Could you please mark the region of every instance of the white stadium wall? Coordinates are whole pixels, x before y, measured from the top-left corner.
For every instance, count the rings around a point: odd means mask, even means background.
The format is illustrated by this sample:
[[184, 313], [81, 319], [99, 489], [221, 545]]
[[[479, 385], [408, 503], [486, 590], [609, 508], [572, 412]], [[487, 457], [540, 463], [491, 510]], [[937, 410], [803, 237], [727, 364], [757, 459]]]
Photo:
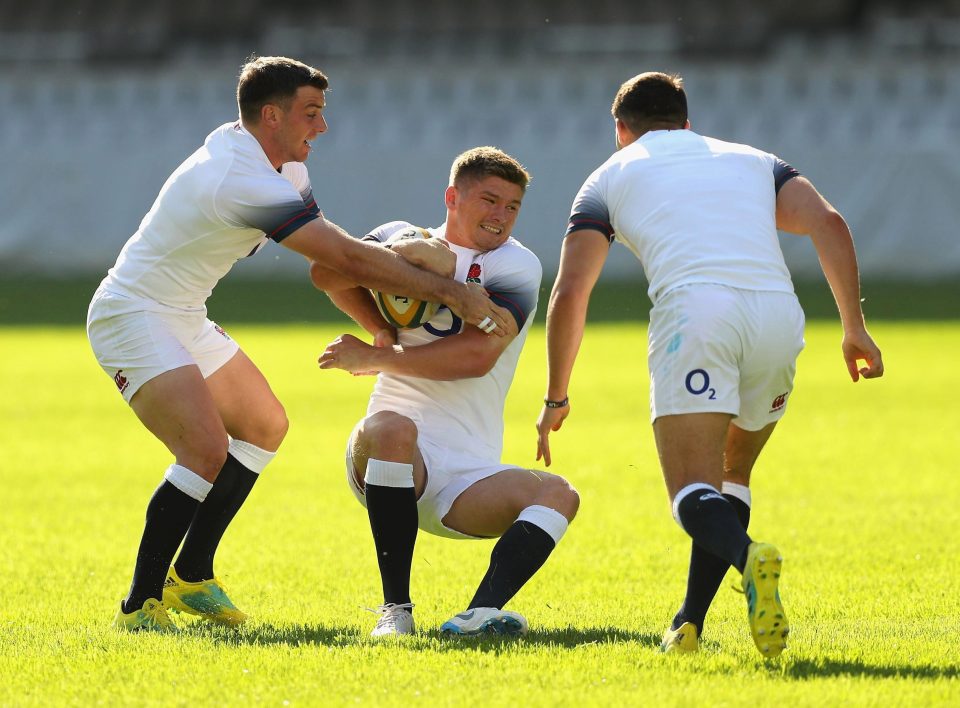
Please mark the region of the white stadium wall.
[[[500, 146], [518, 157], [534, 175], [515, 233], [541, 257], [547, 274], [555, 272], [569, 204], [585, 176], [609, 155], [613, 141], [609, 104], [620, 81], [649, 68], [679, 71], [685, 76], [694, 130], [721, 138], [747, 142], [780, 155], [809, 177], [844, 214], [854, 229], [863, 270], [869, 277], [940, 278], [960, 275], [960, 241], [955, 234], [960, 218], [960, 67], [955, 60], [919, 57], [887, 61], [881, 53], [792, 55], [787, 49], [773, 59], [733, 62], [682, 61], [655, 55], [630, 58], [520, 57], [511, 62], [383, 62], [301, 56], [321, 67], [331, 78], [327, 115], [330, 131], [317, 140], [309, 164], [317, 200], [326, 215], [355, 234], [394, 218], [432, 226], [443, 219], [442, 192], [453, 156], [481, 143]], [[35, 68], [27, 72], [5, 71], [0, 79], [2, 169], [0, 173], [0, 269], [5, 273], [78, 274], [105, 271], [147, 210], [166, 177], [212, 128], [236, 117], [233, 92], [239, 59], [147, 69]], [[303, 274], [302, 260], [274, 246], [238, 268], [241, 273], [263, 276]], [[815, 276], [819, 269], [809, 241], [784, 234], [782, 244], [797, 277]], [[640, 272], [630, 253], [617, 245], [605, 270], [605, 277], [620, 277]]]

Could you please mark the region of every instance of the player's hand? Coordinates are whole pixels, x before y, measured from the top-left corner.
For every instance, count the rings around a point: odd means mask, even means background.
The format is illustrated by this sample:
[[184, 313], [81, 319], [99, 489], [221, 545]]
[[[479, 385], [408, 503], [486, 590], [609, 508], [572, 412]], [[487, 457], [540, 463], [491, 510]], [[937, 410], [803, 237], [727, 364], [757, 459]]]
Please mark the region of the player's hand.
[[409, 239], [397, 241], [387, 247], [404, 257], [410, 264], [448, 278], [453, 278], [456, 272], [457, 258], [445, 241], [438, 238], [431, 238], [427, 239]]
[[536, 425], [538, 433], [537, 460], [543, 459], [545, 466], [549, 467], [552, 461], [549, 443], [549, 435], [551, 431], [555, 431], [560, 429], [565, 419], [569, 414], [570, 408], [569, 404], [561, 408], [552, 408], [545, 406], [542, 409]]
[[505, 335], [507, 331], [507, 324], [511, 315], [507, 310], [494, 304], [489, 298], [483, 287], [476, 283], [466, 283], [464, 288], [460, 289], [461, 298], [459, 303], [446, 303], [454, 313], [467, 323], [475, 326], [487, 334]]
[[[857, 382], [861, 376], [866, 379], [878, 378], [882, 376], [884, 372], [881, 352], [869, 334], [864, 328], [846, 332], [845, 331], [841, 346], [843, 355], [850, 376], [853, 382]], [[858, 361], [864, 361], [866, 366], [860, 367]]]
[[343, 334], [328, 345], [318, 360], [319, 368], [324, 369], [341, 369], [356, 375], [371, 375], [379, 373], [375, 366], [373, 361], [378, 349], [349, 334]]
[[[378, 331], [374, 336], [373, 345], [376, 348], [391, 348], [398, 344], [398, 337], [396, 328], [388, 327]], [[377, 376], [381, 371], [373, 370], [357, 371], [352, 372], [353, 376]]]

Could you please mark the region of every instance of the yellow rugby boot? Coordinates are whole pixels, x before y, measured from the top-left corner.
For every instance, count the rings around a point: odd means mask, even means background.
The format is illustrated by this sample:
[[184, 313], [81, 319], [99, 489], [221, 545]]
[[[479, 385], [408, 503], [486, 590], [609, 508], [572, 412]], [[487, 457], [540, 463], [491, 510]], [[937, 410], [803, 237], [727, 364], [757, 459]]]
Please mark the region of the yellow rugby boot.
[[679, 626], [676, 630], [668, 628], [664, 634], [660, 647], [661, 652], [666, 653], [676, 653], [681, 654], [696, 653], [699, 649], [699, 640], [697, 628], [693, 623], [685, 622]]
[[222, 583], [216, 578], [194, 582], [183, 581], [171, 566], [163, 590], [163, 603], [172, 610], [194, 615], [213, 622], [235, 627], [246, 621], [247, 615], [238, 609], [229, 598]]
[[178, 630], [168, 615], [163, 603], [155, 599], [151, 598], [145, 601], [142, 608], [129, 613], [124, 613], [122, 603], [113, 621], [113, 626], [120, 630], [132, 632], [149, 631], [176, 633]]
[[748, 549], [747, 559], [742, 578], [742, 586], [748, 605], [748, 620], [755, 645], [764, 657], [777, 657], [786, 647], [786, 638], [789, 633], [789, 625], [779, 596], [778, 587], [783, 557], [774, 545], [763, 543], [751, 543]]

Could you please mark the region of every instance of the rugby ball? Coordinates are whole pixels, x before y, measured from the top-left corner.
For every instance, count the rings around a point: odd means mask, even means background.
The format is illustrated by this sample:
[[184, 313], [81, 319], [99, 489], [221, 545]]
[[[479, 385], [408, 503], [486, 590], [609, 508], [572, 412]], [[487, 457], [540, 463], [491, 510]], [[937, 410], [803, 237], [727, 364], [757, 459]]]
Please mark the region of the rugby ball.
[[[428, 322], [439, 310], [440, 303], [427, 302], [404, 296], [386, 294], [375, 290], [370, 290], [378, 309], [386, 321], [394, 327], [404, 329], [415, 329]], [[383, 245], [387, 245], [409, 239], [424, 239], [433, 238], [427, 230], [417, 227], [409, 227], [399, 230], [388, 238]]]

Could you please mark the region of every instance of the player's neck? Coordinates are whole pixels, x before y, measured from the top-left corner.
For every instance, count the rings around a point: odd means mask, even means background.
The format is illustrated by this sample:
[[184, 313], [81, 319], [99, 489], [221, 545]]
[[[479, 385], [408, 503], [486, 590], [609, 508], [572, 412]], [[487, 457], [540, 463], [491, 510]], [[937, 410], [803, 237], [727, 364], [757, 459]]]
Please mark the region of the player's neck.
[[278, 148], [270, 138], [270, 134], [266, 131], [261, 130], [259, 126], [251, 126], [241, 121], [243, 128], [256, 139], [270, 164], [278, 171], [280, 170], [284, 161], [280, 156], [280, 152]]

